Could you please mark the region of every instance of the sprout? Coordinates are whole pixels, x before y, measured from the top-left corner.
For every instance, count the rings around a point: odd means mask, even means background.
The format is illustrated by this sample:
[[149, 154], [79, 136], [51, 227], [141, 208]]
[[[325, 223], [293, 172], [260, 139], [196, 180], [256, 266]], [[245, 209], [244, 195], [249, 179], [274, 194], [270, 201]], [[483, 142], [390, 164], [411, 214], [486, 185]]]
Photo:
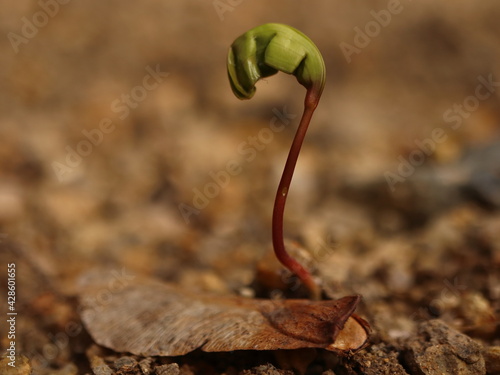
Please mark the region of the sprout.
[[321, 292], [320, 288], [311, 275], [302, 265], [289, 255], [284, 246], [283, 225], [283, 217], [286, 200], [294, 170], [307, 129], [314, 111], [317, 106], [325, 84], [325, 65], [320, 52], [313, 42], [301, 32], [287, 25], [271, 23], [253, 28], [236, 39], [229, 50], [227, 64], [229, 80], [234, 94], [240, 99], [250, 99], [255, 93], [255, 85], [258, 80], [275, 74], [279, 71], [294, 75], [300, 84], [306, 88], [306, 94], [304, 104], [304, 111], [294, 139], [292, 143], [275, 199], [272, 224], [272, 234], [274, 251], [280, 262], [293, 273], [297, 275], [310, 291], [313, 299], [319, 299]]

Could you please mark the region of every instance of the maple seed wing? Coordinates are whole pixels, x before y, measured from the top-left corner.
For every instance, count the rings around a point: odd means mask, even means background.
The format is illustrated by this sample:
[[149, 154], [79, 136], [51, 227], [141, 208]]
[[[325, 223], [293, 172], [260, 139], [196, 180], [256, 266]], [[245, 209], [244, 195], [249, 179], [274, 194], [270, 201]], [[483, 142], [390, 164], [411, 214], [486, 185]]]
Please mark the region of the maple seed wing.
[[[104, 277], [83, 292], [80, 299], [82, 320], [93, 339], [99, 344], [119, 352], [129, 352], [133, 354], [147, 356], [176, 356], [186, 354], [196, 349], [207, 351], [266, 350], [309, 348], [327, 348], [341, 353], [344, 349], [349, 350], [357, 349], [363, 333], [356, 325], [344, 325], [359, 301], [359, 296], [345, 297], [336, 301], [323, 301], [295, 300], [281, 301], [246, 299], [239, 297], [208, 295], [189, 292], [175, 286], [151, 280], [134, 280], [133, 284], [122, 285], [118, 288]], [[358, 333], [357, 341], [351, 343], [349, 334], [342, 335], [344, 326]]]
[[[200, 326], [203, 322], [194, 318], [194, 314], [201, 316], [210, 312], [195, 303], [186, 306], [186, 299], [177, 293], [175, 289], [170, 287], [152, 283], [131, 285], [113, 293], [106, 301], [100, 303], [99, 290], [86, 292], [81, 298], [81, 317], [88, 331], [94, 340], [99, 344], [119, 352], [129, 352], [136, 355], [153, 356], [157, 355], [172, 356], [186, 354], [200, 347], [207, 339], [191, 332], [203, 330]], [[107, 284], [103, 284], [103, 290], [105, 290]]]

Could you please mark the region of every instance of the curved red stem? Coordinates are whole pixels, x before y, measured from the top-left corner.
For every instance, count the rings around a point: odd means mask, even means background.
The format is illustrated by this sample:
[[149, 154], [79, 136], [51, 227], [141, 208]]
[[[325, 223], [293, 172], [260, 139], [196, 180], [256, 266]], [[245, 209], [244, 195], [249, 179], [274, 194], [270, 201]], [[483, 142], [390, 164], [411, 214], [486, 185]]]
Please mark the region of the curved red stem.
[[284, 209], [294, 171], [303, 141], [313, 114], [318, 104], [320, 93], [312, 88], [307, 90], [304, 105], [304, 111], [299, 125], [290, 149], [281, 179], [278, 188], [275, 200], [272, 221], [272, 236], [274, 251], [276, 256], [281, 263], [301, 280], [304, 285], [310, 290], [313, 299], [320, 299], [321, 291], [319, 286], [305, 268], [286, 252], [284, 243], [283, 226]]

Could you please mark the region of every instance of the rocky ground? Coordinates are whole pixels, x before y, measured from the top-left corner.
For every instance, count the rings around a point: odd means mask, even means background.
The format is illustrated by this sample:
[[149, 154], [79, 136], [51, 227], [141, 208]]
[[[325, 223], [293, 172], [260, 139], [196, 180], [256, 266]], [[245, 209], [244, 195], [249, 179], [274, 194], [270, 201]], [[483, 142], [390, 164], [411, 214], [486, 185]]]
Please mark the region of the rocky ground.
[[[0, 19], [2, 57], [0, 64], [0, 233], [1, 349], [7, 354], [14, 341], [17, 367], [11, 367], [7, 356], [0, 363], [1, 374], [214, 374], [500, 374], [500, 170], [498, 165], [500, 144], [500, 49], [498, 45], [500, 9], [495, 1], [438, 3], [432, 1], [318, 2], [305, 3], [228, 1], [137, 2], [23, 1], [5, 3]], [[371, 346], [343, 359], [325, 351], [193, 353], [177, 357], [140, 357], [97, 346], [80, 321], [78, 302], [80, 278], [97, 267], [118, 275], [144, 275], [200, 292], [273, 298], [302, 296], [292, 284], [270, 288], [258, 273], [270, 248], [270, 222], [273, 199], [286, 154], [302, 110], [303, 88], [284, 73], [260, 82], [254, 99], [243, 102], [234, 97], [227, 82], [225, 62], [228, 46], [242, 32], [264, 22], [285, 22], [307, 33], [322, 51], [327, 67], [327, 86], [310, 128], [293, 181], [285, 215], [285, 235], [308, 251], [315, 273], [334, 298], [358, 292], [364, 299], [358, 311], [372, 326]], [[15, 279], [16, 304], [7, 304], [9, 279]], [[10, 306], [17, 314], [14, 326], [6, 323]]]

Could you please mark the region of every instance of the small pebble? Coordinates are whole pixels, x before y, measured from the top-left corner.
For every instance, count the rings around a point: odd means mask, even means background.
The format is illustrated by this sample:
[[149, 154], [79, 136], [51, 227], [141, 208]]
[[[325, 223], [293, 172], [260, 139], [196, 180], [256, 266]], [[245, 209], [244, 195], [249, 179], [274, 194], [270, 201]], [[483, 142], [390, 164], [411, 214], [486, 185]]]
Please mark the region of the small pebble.
[[172, 363], [174, 364], [169, 364], [158, 366], [155, 370], [157, 375], [179, 375], [180, 373], [179, 365], [176, 363]]
[[0, 357], [0, 374], [5, 375], [30, 375], [32, 372], [32, 368], [28, 358], [22, 355], [15, 357], [15, 367], [10, 366], [11, 360], [7, 357]]
[[486, 373], [485, 364], [481, 351], [481, 345], [467, 336], [449, 327], [443, 322], [439, 320], [429, 320], [421, 323], [418, 330], [418, 335], [410, 339], [407, 344], [408, 348], [405, 356], [405, 360], [410, 370], [414, 373], [425, 375], [460, 374], [463, 375], [482, 375]]
[[144, 359], [139, 362], [139, 366], [141, 370], [144, 375], [150, 375], [152, 371], [151, 369], [151, 365], [152, 359], [148, 357]]
[[103, 358], [97, 356], [93, 356], [90, 360], [90, 365], [94, 374], [97, 375], [113, 375], [114, 371], [106, 364]]
[[486, 348], [483, 353], [483, 356], [485, 360], [486, 369], [488, 374], [500, 374], [500, 346], [494, 346], [492, 347]]
[[126, 356], [123, 356], [114, 361], [114, 366], [116, 370], [127, 371], [129, 371], [134, 368], [138, 364], [136, 360], [134, 358]]

